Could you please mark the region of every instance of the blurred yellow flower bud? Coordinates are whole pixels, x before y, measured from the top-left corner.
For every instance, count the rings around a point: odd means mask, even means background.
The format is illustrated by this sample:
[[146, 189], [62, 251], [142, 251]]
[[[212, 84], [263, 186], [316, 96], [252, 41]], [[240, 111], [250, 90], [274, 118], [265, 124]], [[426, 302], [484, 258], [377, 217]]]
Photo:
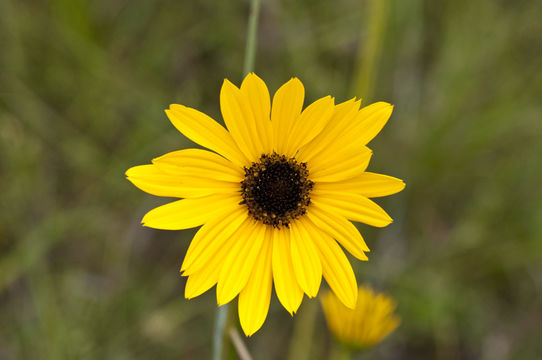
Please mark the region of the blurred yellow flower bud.
[[375, 293], [371, 287], [367, 286], [359, 286], [357, 302], [355, 309], [349, 309], [331, 292], [324, 293], [321, 300], [328, 326], [333, 335], [342, 343], [350, 347], [361, 349], [369, 347], [377, 344], [397, 328], [400, 323], [400, 318], [394, 314], [396, 303], [393, 298], [381, 293]]

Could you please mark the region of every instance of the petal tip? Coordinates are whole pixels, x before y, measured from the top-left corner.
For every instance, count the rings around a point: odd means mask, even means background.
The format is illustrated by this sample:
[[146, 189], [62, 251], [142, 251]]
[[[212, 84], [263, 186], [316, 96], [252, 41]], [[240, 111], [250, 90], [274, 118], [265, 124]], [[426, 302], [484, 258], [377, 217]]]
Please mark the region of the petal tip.
[[164, 110], [166, 111], [166, 114], [168, 110], [170, 112], [175, 111], [183, 111], [187, 107], [179, 104], [170, 104], [169, 109]]
[[223, 86], [222, 86], [223, 88], [227, 86], [228, 87], [237, 87], [230, 81], [228, 80], [230, 79], [225, 78], [223, 82]]
[[298, 85], [304, 86], [303, 85], [300, 79], [299, 78], [294, 76], [295, 77], [293, 77], [287, 82], [292, 83], [296, 83]]
[[258, 331], [261, 326], [256, 326], [253, 324], [249, 325], [245, 324], [244, 325], [242, 321], [241, 323], [241, 327], [243, 331], [243, 332], [247, 338], [251, 337], [254, 333]]
[[125, 173], [126, 178], [130, 179], [134, 174], [135, 170], [138, 166], [133, 166], [135, 167], [132, 167], [126, 170]]
[[148, 214], [149, 213], [145, 214], [141, 220], [141, 224], [144, 225], [148, 222]]
[[217, 303], [219, 307], [228, 303], [235, 298], [235, 296], [227, 298], [225, 296], [230, 294], [225, 294], [223, 288], [219, 287], [220, 283], [218, 283], [217, 286]]
[[356, 286], [356, 289], [354, 293], [351, 295], [353, 295], [351, 298], [347, 299], [343, 299], [343, 301], [342, 301], [345, 306], [350, 309], [355, 310], [357, 303], [358, 292], [358, 288]]

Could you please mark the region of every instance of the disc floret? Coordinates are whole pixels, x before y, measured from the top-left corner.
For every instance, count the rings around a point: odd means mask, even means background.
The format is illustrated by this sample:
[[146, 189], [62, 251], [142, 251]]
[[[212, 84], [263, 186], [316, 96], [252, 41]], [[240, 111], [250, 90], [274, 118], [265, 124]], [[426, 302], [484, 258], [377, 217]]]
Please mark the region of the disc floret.
[[258, 162], [253, 162], [249, 168], [244, 167], [245, 177], [241, 184], [243, 201], [240, 203], [247, 205], [249, 215], [267, 225], [279, 228], [283, 226], [288, 227], [291, 221], [298, 218], [306, 213], [306, 209], [310, 204], [310, 193], [314, 185], [312, 181], [308, 179], [309, 173], [306, 163], [298, 162], [295, 158], [291, 158], [275, 153], [262, 155]]

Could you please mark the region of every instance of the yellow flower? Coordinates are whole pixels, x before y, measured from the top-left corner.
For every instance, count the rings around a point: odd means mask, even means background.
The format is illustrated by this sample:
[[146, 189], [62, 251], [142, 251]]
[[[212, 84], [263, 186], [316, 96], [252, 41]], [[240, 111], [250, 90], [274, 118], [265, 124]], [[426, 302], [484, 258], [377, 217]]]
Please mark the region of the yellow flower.
[[390, 297], [380, 293], [376, 293], [368, 286], [359, 286], [358, 300], [355, 309], [350, 309], [344, 306], [333, 294], [328, 291], [321, 297], [321, 301], [324, 311], [328, 326], [337, 339], [348, 346], [358, 349], [362, 349], [377, 344], [397, 328], [400, 323], [399, 317], [393, 314], [396, 307], [395, 301]]
[[392, 113], [392, 105], [381, 102], [359, 109], [360, 102], [353, 99], [335, 106], [333, 97], [328, 96], [316, 101], [303, 110], [304, 88], [298, 78], [292, 78], [275, 93], [272, 107], [268, 90], [264, 82], [254, 74], [248, 74], [240, 88], [225, 80], [220, 93], [220, 106], [227, 130], [208, 116], [194, 109], [180, 105], [171, 105], [166, 114], [177, 129], [194, 142], [210, 150], [190, 149], [175, 151], [154, 159], [151, 165], [134, 166], [125, 173], [129, 180], [140, 189], [154, 195], [183, 199], [153, 209], [144, 216], [142, 223], [148, 227], [173, 230], [192, 228], [202, 225], [190, 245], [181, 268], [182, 276], [188, 276], [185, 293], [186, 298], [198, 296], [216, 284], [218, 305], [226, 304], [239, 295], [238, 307], [241, 325], [247, 335], [251, 335], [261, 327], [267, 315], [273, 282], [278, 299], [291, 315], [298, 310], [304, 293], [311, 297], [317, 296], [322, 276], [345, 305], [354, 308], [357, 296], [357, 285], [353, 271], [340, 245], [358, 259], [367, 260], [368, 247], [350, 219], [382, 228], [393, 221], [383, 209], [368, 198], [392, 194], [404, 189], [404, 183], [399, 179], [366, 171], [372, 152], [366, 145], [382, 128]]

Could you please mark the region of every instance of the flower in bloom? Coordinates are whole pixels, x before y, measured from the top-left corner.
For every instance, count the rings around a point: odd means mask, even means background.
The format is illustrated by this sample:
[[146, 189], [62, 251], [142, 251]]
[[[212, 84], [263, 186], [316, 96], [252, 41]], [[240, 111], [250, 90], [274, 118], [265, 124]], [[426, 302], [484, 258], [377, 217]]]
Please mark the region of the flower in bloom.
[[377, 344], [397, 328], [400, 323], [399, 317], [394, 314], [396, 303], [392, 298], [384, 294], [376, 293], [368, 286], [360, 286], [359, 288], [357, 304], [355, 308], [351, 309], [347, 307], [334, 295], [328, 291], [321, 297], [321, 301], [329, 329], [340, 342], [350, 347], [357, 349], [363, 349]]
[[185, 136], [208, 150], [188, 149], [171, 152], [153, 160], [152, 164], [132, 167], [126, 174], [129, 180], [140, 189], [154, 195], [181, 199], [153, 209], [142, 220], [143, 225], [153, 228], [175, 230], [201, 226], [192, 240], [181, 267], [181, 274], [188, 277], [184, 294], [188, 298], [196, 297], [216, 285], [218, 305], [227, 304], [237, 296], [240, 321], [245, 334], [251, 335], [261, 327], [267, 315], [273, 283], [279, 301], [291, 315], [298, 310], [305, 293], [310, 297], [316, 296], [323, 276], [342, 302], [351, 309], [356, 305], [357, 285], [353, 270], [341, 246], [360, 260], [367, 260], [368, 247], [351, 220], [379, 227], [387, 226], [392, 220], [384, 210], [369, 198], [393, 194], [404, 188], [404, 183], [399, 179], [366, 171], [372, 152], [366, 145], [381, 129], [391, 115], [392, 106], [382, 101], [360, 109], [360, 100], [353, 99], [336, 105], [330, 96], [319, 99], [304, 109], [304, 88], [299, 79], [293, 78], [278, 89], [271, 100], [266, 84], [256, 74], [249, 74], [239, 88], [225, 79], [220, 95], [220, 107], [227, 129], [197, 109], [172, 104], [166, 113], [173, 125]]

